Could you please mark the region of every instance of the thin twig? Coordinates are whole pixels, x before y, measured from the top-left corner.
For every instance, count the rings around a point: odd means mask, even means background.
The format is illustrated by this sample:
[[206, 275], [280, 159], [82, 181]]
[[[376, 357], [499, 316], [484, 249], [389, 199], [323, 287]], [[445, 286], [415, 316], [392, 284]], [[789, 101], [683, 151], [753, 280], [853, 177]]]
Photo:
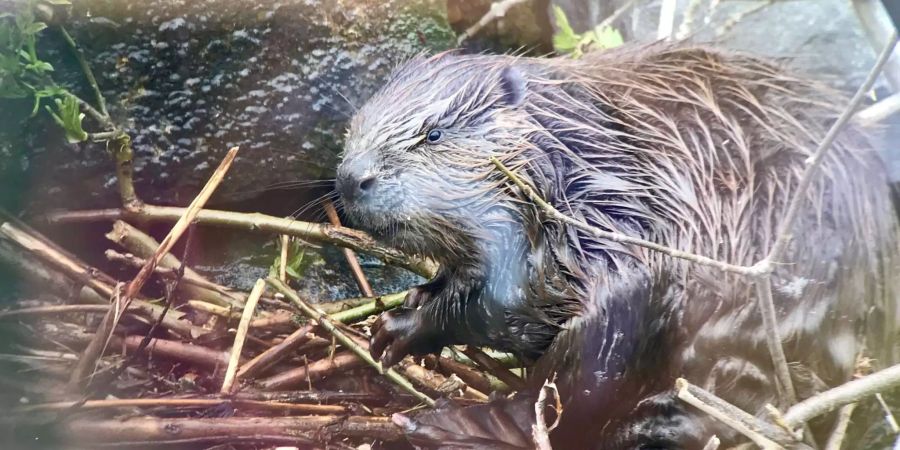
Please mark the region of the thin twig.
[[92, 70], [83, 53], [78, 47], [74, 40], [64, 26], [60, 25], [59, 30], [64, 40], [69, 46], [78, 61], [84, 75], [92, 89], [95, 96], [99, 111], [106, 119], [106, 123], [101, 124], [108, 127], [110, 124], [106, 103]]
[[674, 29], [675, 17], [677, 6], [677, 0], [662, 0], [661, 4], [660, 17], [657, 32], [657, 39], [664, 40], [670, 40], [672, 37]]
[[261, 353], [240, 367], [237, 373], [238, 379], [246, 379], [255, 377], [262, 372], [287, 356], [298, 347], [309, 340], [309, 334], [317, 324], [314, 320], [309, 323], [300, 327], [278, 344]]
[[729, 17], [716, 31], [717, 36], [722, 36], [743, 20], [756, 13], [761, 11], [772, 4], [775, 0], [764, 0], [756, 4], [750, 6], [746, 9], [738, 12]]
[[274, 375], [257, 381], [258, 387], [264, 390], [280, 390], [295, 387], [305, 383], [309, 386], [314, 381], [340, 371], [345, 372], [360, 367], [365, 367], [366, 363], [353, 353], [341, 352], [330, 358], [324, 358], [311, 362], [307, 361], [304, 354], [304, 363], [292, 369], [281, 371]]
[[627, 11], [633, 7], [637, 0], [629, 0], [624, 3], [611, 14], [606, 18], [599, 23], [595, 28], [600, 29], [610, 26], [623, 14]]
[[256, 306], [265, 289], [265, 281], [259, 278], [253, 288], [246, 302], [239, 325], [235, 334], [235, 338], [224, 379], [220, 392], [224, 394], [231, 393], [237, 372], [243, 347]]
[[764, 422], [706, 391], [689, 383], [684, 378], [678, 378], [675, 384], [678, 398], [714, 417], [745, 436], [764, 449], [780, 449], [796, 442], [795, 438], [779, 428]]
[[489, 11], [482, 16], [477, 22], [465, 30], [457, 39], [457, 45], [461, 45], [466, 40], [481, 31], [486, 26], [493, 21], [504, 16], [513, 6], [524, 2], [527, 0], [500, 0], [491, 4]]
[[771, 281], [769, 277], [763, 277], [756, 280], [757, 302], [761, 315], [766, 338], [766, 343], [772, 359], [778, 381], [778, 386], [782, 392], [787, 405], [792, 405], [796, 403], [796, 395], [786, 357], [784, 353], [778, 329], [777, 318], [772, 291]]
[[858, 403], [850, 403], [841, 408], [834, 426], [832, 432], [829, 437], [824, 450], [841, 450], [843, 441], [846, 435], [846, 431], [851, 419], [853, 413]]
[[403, 292], [385, 295], [374, 298], [371, 302], [354, 308], [330, 314], [330, 317], [337, 322], [350, 323], [364, 319], [370, 316], [402, 305], [408, 292], [404, 291]]
[[[851, 3], [860, 26], [871, 46], [875, 49], [881, 48], [888, 43], [888, 39], [895, 27], [892, 21], [885, 12], [895, 2], [879, 0], [852, 0]], [[900, 92], [900, 56], [889, 60], [885, 65], [884, 74], [886, 79], [894, 92]]]
[[[374, 297], [375, 295], [360, 265], [357, 257], [353, 250], [347, 248], [343, 248], [343, 252], [353, 275], [363, 295], [369, 297]], [[324, 204], [324, 209], [329, 220], [332, 225], [338, 227], [342, 226], [336, 210], [333, 204], [329, 199]]]
[[290, 235], [281, 235], [281, 250], [279, 264], [279, 279], [283, 282], [287, 283], [287, 265], [288, 253], [290, 241]]
[[164, 255], [168, 252], [190, 225], [224, 177], [236, 156], [238, 148], [230, 149], [219, 166], [204, 187], [161, 243], [160, 247], [154, 255], [127, 286], [121, 298], [111, 303], [109, 311], [101, 323], [93, 339], [85, 350], [79, 363], [70, 379], [70, 386], [79, 388], [89, 375], [95, 369], [97, 362], [104, 352], [123, 311], [127, 309], [132, 300], [138, 293]]
[[710, 437], [710, 438], [704, 446], [702, 450], [716, 450], [718, 449], [720, 445], [720, 441], [718, 437], [714, 435]]
[[890, 96], [882, 99], [872, 105], [861, 110], [854, 116], [854, 120], [862, 126], [867, 127], [875, 125], [900, 112], [900, 91]]
[[476, 347], [472, 346], [466, 346], [461, 352], [464, 354], [502, 381], [514, 390], [521, 390], [525, 388], [525, 383], [523, 379], [513, 373], [492, 357]]
[[769, 253], [765, 259], [770, 262], [779, 262], [792, 236], [792, 229], [798, 217], [802, 205], [806, 200], [806, 194], [825, 156], [835, 140], [846, 124], [854, 114], [860, 104], [874, 84], [884, 65], [890, 57], [897, 42], [897, 33], [895, 29], [887, 45], [883, 48], [875, 64], [870, 70], [865, 80], [857, 90], [842, 113], [832, 125], [819, 145], [808, 160], [806, 168], [789, 204], [787, 211], [780, 224], [776, 240]]
[[[134, 255], [113, 256], [114, 259], [119, 259], [139, 269], [143, 268], [159, 247], [160, 243], [150, 235], [135, 227], [121, 220], [117, 220], [113, 224], [112, 230], [104, 235], [108, 239], [123, 247]], [[231, 306], [242, 309], [246, 297], [242, 294], [238, 294], [224, 287], [212, 282], [191, 268], [184, 266], [183, 285], [179, 285], [179, 289], [192, 298], [204, 300], [223, 306]], [[163, 256], [154, 270], [158, 274], [170, 269], [176, 269], [182, 267], [183, 263], [174, 255], [170, 253]], [[107, 258], [115, 254], [111, 251], [107, 251]]]
[[675, 36], [675, 40], [682, 40], [686, 38], [691, 34], [696, 15], [703, 1], [704, 0], [691, 0], [684, 11], [682, 22]]
[[[31, 315], [50, 315], [59, 314], [82, 313], [104, 313], [108, 311], [108, 306], [104, 305], [52, 305], [17, 309], [4, 311], [0, 311], [0, 319], [5, 319]], [[133, 308], [130, 308], [128, 312], [133, 314]]]
[[606, 231], [565, 215], [560, 212], [542, 198], [527, 184], [495, 157], [491, 157], [491, 162], [505, 175], [518, 186], [527, 197], [541, 208], [550, 217], [573, 226], [598, 237], [621, 243], [636, 245], [671, 256], [729, 272], [752, 276], [758, 276], [767, 272], [767, 267], [759, 266], [740, 266], [727, 263], [703, 256], [671, 248], [649, 241], [620, 233]]
[[384, 370], [379, 362], [375, 361], [371, 356], [368, 351], [360, 347], [355, 341], [340, 330], [325, 313], [319, 311], [305, 302], [290, 288], [274, 278], [268, 278], [266, 281], [290, 300], [309, 318], [317, 320], [322, 327], [330, 333], [342, 344], [379, 372], [405, 390], [430, 406], [434, 406], [434, 400], [419, 391], [407, 380], [393, 369]]
[[888, 405], [885, 401], [881, 393], [876, 393], [875, 397], [880, 407], [884, 413], [884, 417], [885, 421], [893, 433], [896, 434], [900, 433], [900, 426], [897, 421]]
[[900, 364], [898, 364], [851, 381], [806, 399], [791, 407], [784, 416], [786, 422], [794, 427], [820, 415], [830, 412], [846, 404], [853, 403], [882, 391], [886, 391], [900, 385]]

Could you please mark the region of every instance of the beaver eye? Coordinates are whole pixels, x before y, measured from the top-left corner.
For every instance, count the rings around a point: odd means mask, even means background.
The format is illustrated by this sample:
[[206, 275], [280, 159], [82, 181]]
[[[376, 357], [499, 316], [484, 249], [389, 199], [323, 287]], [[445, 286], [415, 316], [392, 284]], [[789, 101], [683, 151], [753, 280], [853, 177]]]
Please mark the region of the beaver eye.
[[430, 131], [429, 131], [426, 137], [426, 141], [429, 143], [436, 143], [440, 141], [443, 137], [443, 133], [441, 130], [435, 129]]

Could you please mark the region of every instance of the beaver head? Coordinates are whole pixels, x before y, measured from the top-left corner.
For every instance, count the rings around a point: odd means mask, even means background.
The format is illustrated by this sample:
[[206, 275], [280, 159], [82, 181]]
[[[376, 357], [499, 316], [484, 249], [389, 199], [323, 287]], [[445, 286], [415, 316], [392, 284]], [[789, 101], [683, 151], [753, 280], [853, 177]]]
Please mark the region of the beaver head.
[[432, 257], [443, 263], [460, 261], [478, 252], [478, 243], [491, 235], [491, 228], [509, 219], [508, 204], [498, 198], [497, 184], [502, 180], [489, 160], [491, 156], [509, 155], [525, 146], [529, 125], [520, 109], [525, 93], [525, 80], [518, 68], [512, 67], [513, 57], [488, 59], [444, 54], [428, 58], [414, 59], [395, 72], [385, 86], [358, 111], [350, 124], [343, 160], [337, 171], [337, 185], [346, 213], [356, 226], [364, 228], [402, 250]]

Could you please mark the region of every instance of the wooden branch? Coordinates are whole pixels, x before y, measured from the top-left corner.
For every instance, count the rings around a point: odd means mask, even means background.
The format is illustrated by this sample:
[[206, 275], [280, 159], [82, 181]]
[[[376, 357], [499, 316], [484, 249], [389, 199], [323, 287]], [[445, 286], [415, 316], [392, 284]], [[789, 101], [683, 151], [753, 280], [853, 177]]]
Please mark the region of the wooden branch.
[[325, 358], [312, 362], [307, 365], [301, 365], [293, 369], [283, 371], [271, 377], [258, 381], [258, 385], [261, 389], [268, 390], [276, 390], [292, 388], [308, 382], [312, 382], [339, 371], [345, 371], [366, 366], [365, 362], [352, 353], [340, 353], [331, 358]]
[[[159, 242], [151, 236], [124, 221], [118, 220], [113, 223], [112, 230], [104, 235], [107, 239], [121, 246], [136, 256], [129, 258], [125, 254], [125, 259], [107, 254], [115, 259], [123, 260], [130, 264], [139, 264], [138, 269], [148, 264], [147, 259], [151, 258], [160, 246]], [[245, 296], [229, 290], [210, 281], [189, 267], [185, 267], [183, 279], [185, 283], [180, 285], [180, 289], [192, 298], [208, 301], [223, 306], [230, 306], [242, 308], [245, 301]], [[160, 260], [155, 269], [155, 273], [166, 269], [175, 270], [181, 267], [182, 263], [174, 254], [166, 253]]]
[[370, 316], [402, 305], [407, 295], [407, 290], [399, 293], [383, 295], [375, 298], [369, 303], [347, 310], [330, 314], [332, 320], [343, 323], [351, 323], [363, 320]]
[[841, 450], [843, 441], [846, 435], [846, 431], [853, 413], [858, 403], [850, 403], [841, 408], [834, 426], [832, 432], [829, 437], [824, 450]]
[[89, 380], [89, 376], [94, 370], [99, 359], [102, 355], [123, 312], [139, 292], [164, 255], [169, 252], [180, 237], [188, 228], [224, 177], [236, 156], [238, 148], [231, 148], [207, 183], [161, 243], [155, 254], [126, 287], [123, 295], [111, 304], [110, 309], [98, 328], [93, 341], [88, 345], [70, 379], [70, 388], [79, 389]]
[[[195, 223], [203, 225], [217, 226], [277, 234], [286, 234], [314, 242], [348, 248], [374, 256], [389, 264], [402, 267], [427, 278], [432, 277], [436, 271], [436, 266], [433, 262], [414, 258], [396, 250], [380, 245], [366, 233], [348, 228], [275, 217], [256, 213], [242, 213], [204, 209], [197, 215]], [[176, 222], [185, 212], [185, 208], [148, 205], [144, 204], [135, 209], [111, 209], [53, 213], [43, 217], [50, 223], [93, 222], [100, 220], [112, 220], [121, 219], [150, 222]]]
[[490, 373], [502, 381], [512, 389], [517, 391], [526, 388], [525, 381], [520, 377], [516, 375], [497, 361], [479, 349], [473, 346], [466, 346], [461, 352], [470, 358]]
[[116, 176], [119, 188], [120, 197], [124, 208], [132, 209], [138, 208], [142, 203], [137, 194], [134, 185], [133, 176], [134, 172], [133, 167], [133, 159], [134, 153], [130, 136], [124, 132], [120, 132], [113, 140], [109, 141], [116, 168]]
[[876, 393], [900, 386], [900, 364], [899, 364], [851, 381], [804, 400], [791, 407], [784, 416], [785, 421], [793, 427], [798, 426], [817, 416], [830, 412], [847, 404], [857, 402]]
[[[464, 364], [454, 360], [434, 355], [428, 355], [424, 357], [425, 367], [439, 372], [448, 376], [455, 375], [461, 379], [466, 385], [480, 392], [489, 394], [494, 390], [496, 386], [492, 385], [489, 378], [484, 374]], [[509, 391], [508, 386], [506, 391]]]
[[301, 312], [311, 319], [317, 320], [321, 327], [329, 332], [342, 344], [379, 372], [405, 390], [430, 406], [434, 406], [434, 400], [419, 391], [407, 380], [393, 369], [384, 370], [379, 362], [375, 361], [366, 349], [362, 348], [338, 328], [327, 315], [306, 303], [290, 288], [274, 278], [269, 278], [265, 280], [273, 287], [284, 295], [296, 305]]
[[768, 423], [764, 422], [706, 391], [689, 383], [684, 378], [678, 378], [675, 384], [678, 398], [712, 416], [745, 436], [764, 449], [769, 450], [781, 449], [797, 442], [795, 438], [783, 430]]
[[[343, 248], [343, 252], [353, 275], [363, 295], [369, 297], [374, 297], [375, 295], [368, 281], [363, 272], [356, 255], [353, 250], [347, 248]], [[342, 226], [336, 210], [333, 204], [329, 199], [324, 204], [324, 209], [331, 224], [336, 227]]]
[[[106, 305], [114, 290], [111, 283], [116, 283], [113, 279], [98, 269], [86, 265], [31, 229], [23, 229], [20, 225], [7, 222], [0, 225], [0, 239], [5, 238], [19, 246], [25, 254], [20, 256], [17, 252], [8, 252], [4, 250], [5, 246], [0, 246], [0, 257], [13, 263], [13, 267], [19, 267], [30, 276], [34, 276], [42, 285], [53, 287], [62, 280], [71, 279], [83, 285], [79, 296], [80, 300]], [[205, 333], [201, 328], [193, 326], [189, 321], [168, 317], [163, 317], [162, 326], [187, 338], [195, 337]], [[142, 317], [155, 321], [162, 315], [163, 307], [141, 299], [135, 299], [129, 309]], [[37, 261], [30, 261], [33, 256]], [[59, 295], [67, 295], [64, 291]]]
[[266, 284], [264, 280], [258, 279], [253, 288], [246, 302], [239, 325], [235, 334], [235, 338], [222, 386], [220, 392], [224, 394], [228, 394], [232, 392], [234, 383], [238, 368], [243, 347], [256, 306], [265, 289]]
[[270, 401], [247, 400], [226, 398], [213, 399], [197, 398], [163, 398], [88, 400], [83, 402], [69, 401], [37, 404], [14, 408], [11, 412], [17, 414], [45, 411], [55, 411], [66, 410], [76, 407], [81, 410], [92, 409], [165, 407], [174, 408], [210, 408], [225, 405], [232, 405], [237, 408], [249, 410], [264, 410], [287, 411], [296, 414], [340, 414], [348, 412], [345, 407], [336, 405], [324, 405], [289, 403]]
[[481, 402], [488, 402], [488, 396], [485, 392], [467, 384], [463, 379], [457, 376], [451, 375], [447, 377], [440, 373], [429, 369], [416, 363], [412, 357], [406, 357], [397, 364], [401, 372], [407, 377], [435, 392], [449, 396], [454, 393], [462, 392], [462, 397]]
[[[353, 392], [314, 390], [292, 390], [288, 391], [240, 391], [229, 398], [235, 399], [287, 403], [307, 403], [322, 404], [341, 403], [384, 404], [397, 399], [397, 397], [389, 397], [383, 394], [364, 392]], [[409, 395], [401, 394], [402, 399], [414, 400]]]
[[237, 373], [238, 379], [246, 379], [253, 378], [283, 359], [288, 356], [298, 347], [310, 340], [310, 333], [317, 324], [314, 320], [309, 323], [300, 327], [278, 344], [261, 353], [242, 366]]
[[[104, 305], [49, 305], [47, 306], [34, 307], [0, 311], [0, 319], [18, 318], [22, 316], [37, 315], [35, 316], [44, 315], [66, 314], [77, 313], [104, 313], [108, 311], [108, 307]], [[133, 309], [129, 309], [127, 313], [133, 313]]]
[[250, 324], [250, 328], [271, 329], [276, 329], [282, 327], [295, 326], [294, 314], [284, 309], [279, 309], [265, 316], [253, 320]]
[[295, 438], [299, 435], [320, 433], [330, 428], [339, 430], [342, 437], [396, 441], [402, 439], [401, 430], [386, 417], [332, 416], [295, 416], [291, 417], [243, 417], [221, 418], [133, 418], [124, 420], [95, 418], [74, 420], [63, 423], [60, 430], [67, 442], [80, 445], [113, 444], [120, 448], [130, 443], [151, 442], [156, 445], [169, 442], [198, 441], [230, 441], [265, 436]]
[[[229, 359], [228, 353], [210, 349], [202, 346], [176, 341], [153, 338], [146, 347], [146, 352], [151, 355], [175, 360], [214, 370], [227, 366]], [[125, 337], [123, 341], [127, 349], [134, 350], [138, 348], [145, 336], [132, 335]], [[114, 338], [113, 343], [120, 342]]]

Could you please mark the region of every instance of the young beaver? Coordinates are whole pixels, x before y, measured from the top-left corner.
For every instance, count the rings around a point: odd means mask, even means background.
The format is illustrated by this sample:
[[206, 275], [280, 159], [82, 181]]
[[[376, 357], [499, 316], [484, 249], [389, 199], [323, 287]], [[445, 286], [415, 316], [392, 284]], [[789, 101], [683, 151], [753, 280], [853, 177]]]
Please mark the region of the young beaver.
[[[416, 58], [402, 66], [352, 119], [337, 180], [345, 211], [352, 221], [395, 247], [438, 260], [441, 270], [431, 281], [410, 291], [405, 307], [383, 314], [373, 329], [371, 352], [389, 366], [408, 354], [422, 355], [452, 344], [490, 346], [536, 362], [533, 385], [555, 376], [564, 405], [561, 424], [551, 436], [558, 448], [700, 448], [714, 432], [726, 442], [736, 442], [735, 432], [672, 397], [673, 379], [681, 376], [751, 413], [764, 414], [764, 404], [781, 405], [752, 281], [638, 247], [602, 239], [546, 218], [488, 160], [496, 156], [561, 212], [600, 228], [627, 234], [735, 264], [753, 264], [767, 253], [808, 158], [846, 101], [826, 88], [761, 60], [703, 48], [657, 45], [629, 46], [576, 60], [449, 54]], [[882, 366], [895, 362], [899, 260], [898, 229], [881, 160], [858, 130], [843, 130], [808, 193], [784, 261], [779, 261], [773, 279], [779, 331], [800, 397], [848, 381], [862, 348]], [[522, 395], [480, 407], [428, 413], [405, 425], [412, 442], [425, 446], [513, 448], [532, 446], [533, 397]]]

